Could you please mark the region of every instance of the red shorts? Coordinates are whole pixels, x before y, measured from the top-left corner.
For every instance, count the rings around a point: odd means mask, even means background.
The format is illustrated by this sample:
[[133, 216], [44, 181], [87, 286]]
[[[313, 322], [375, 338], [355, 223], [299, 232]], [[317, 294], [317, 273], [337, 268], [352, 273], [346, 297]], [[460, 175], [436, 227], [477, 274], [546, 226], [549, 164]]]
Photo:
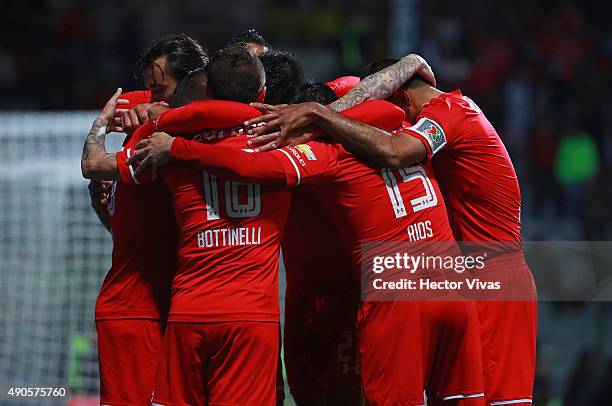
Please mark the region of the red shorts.
[[290, 390], [294, 395], [317, 392], [324, 393], [336, 388], [354, 388], [359, 391], [361, 382], [356, 329], [356, 318], [359, 301], [359, 292], [351, 292], [312, 297], [303, 295], [287, 289], [285, 306], [284, 347], [285, 363]]
[[148, 405], [152, 397], [162, 341], [162, 326], [159, 320], [139, 319], [126, 319], [124, 320], [102, 320], [96, 321], [96, 326], [98, 338], [98, 349], [100, 380], [100, 403], [108, 405]]
[[427, 302], [401, 301], [397, 302], [364, 302], [360, 313], [359, 330], [360, 350], [364, 391], [368, 404], [375, 405], [411, 406], [424, 404], [423, 392], [427, 391], [429, 405], [443, 404], [484, 405], [484, 395], [481, 362], [481, 348], [478, 316], [474, 302]]
[[276, 375], [278, 358], [278, 343], [279, 323], [251, 322], [184, 323], [169, 322], [164, 338], [153, 403], [157, 405], [271, 405], [275, 404]]
[[411, 406], [424, 404], [423, 389], [424, 391], [423, 360], [421, 346], [421, 337], [420, 308], [418, 302], [410, 301], [386, 302], [371, 302], [365, 301], [360, 307], [358, 314], [358, 325], [359, 351], [364, 394], [368, 405], [375, 406]]
[[421, 330], [423, 358], [424, 382], [428, 400], [428, 405], [443, 405], [452, 400], [455, 404], [468, 405], [484, 405], [484, 386], [482, 372], [480, 331], [478, 315], [475, 302], [469, 301], [426, 301], [420, 302], [421, 310]]
[[533, 300], [509, 301], [478, 301], [477, 306], [481, 327], [482, 353], [486, 399], [490, 405], [523, 404], [531, 404], [536, 364], [537, 306], [537, 299], [535, 285], [530, 271], [522, 256], [508, 254], [488, 261], [490, 267], [498, 266], [509, 272], [522, 290], [522, 296]]

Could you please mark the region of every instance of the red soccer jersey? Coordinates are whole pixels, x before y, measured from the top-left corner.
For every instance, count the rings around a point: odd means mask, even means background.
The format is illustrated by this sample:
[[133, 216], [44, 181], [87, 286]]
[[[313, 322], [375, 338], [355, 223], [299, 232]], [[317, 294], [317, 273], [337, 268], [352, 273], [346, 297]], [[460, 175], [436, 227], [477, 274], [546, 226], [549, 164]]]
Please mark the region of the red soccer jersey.
[[[176, 267], [176, 228], [172, 219], [166, 215], [171, 209], [171, 201], [168, 192], [157, 183], [153, 183], [144, 188], [137, 188], [132, 185], [114, 182], [109, 199], [108, 209], [113, 242], [112, 265], [104, 280], [96, 303], [95, 316], [96, 320], [145, 318], [150, 319], [165, 319], [168, 313], [170, 296], [169, 285], [173, 273]], [[122, 94], [121, 98], [129, 100], [129, 104], [119, 106], [123, 108], [132, 108], [139, 103], [150, 102], [150, 92], [142, 90]]]
[[437, 156], [432, 161], [447, 207], [454, 235], [458, 241], [521, 241], [520, 228], [520, 209], [521, 199], [517, 177], [506, 149], [495, 130], [479, 108], [472, 100], [462, 95], [460, 91], [444, 93], [426, 104], [416, 123], [404, 131], [420, 139], [428, 150], [428, 159]]
[[[187, 161], [212, 170], [217, 174], [228, 176], [235, 180], [242, 180], [277, 185], [281, 184], [290, 186], [299, 185], [302, 181], [299, 169], [307, 168], [308, 161], [314, 161], [310, 166], [320, 161], [313, 153], [310, 143], [281, 149], [271, 154], [253, 154], [251, 149], [241, 149], [221, 144], [212, 146], [207, 144], [216, 142], [230, 135], [228, 130], [201, 130], [202, 126], [233, 124], [247, 120], [249, 115], [260, 114], [245, 109], [255, 110], [251, 107], [231, 102], [208, 101], [192, 103], [184, 107], [166, 112], [155, 121], [138, 129], [123, 152], [118, 155], [119, 171], [124, 182], [138, 182], [147, 178], [147, 174], [134, 178], [134, 169], [125, 162], [132, 152], [133, 145], [156, 129], [177, 134], [190, 134], [202, 131], [195, 137], [208, 143], [196, 142], [182, 138], [175, 138], [170, 153], [176, 160]], [[350, 118], [358, 119], [375, 126], [387, 129], [399, 126], [405, 116], [402, 110], [385, 101], [376, 100], [366, 102], [341, 113]], [[319, 153], [337, 155], [336, 151], [328, 152], [327, 143], [315, 143]], [[225, 103], [225, 108], [240, 113], [234, 117], [226, 111], [218, 112], [219, 103]], [[314, 183], [312, 178], [320, 176], [329, 176], [325, 173], [316, 171], [308, 174], [310, 183]], [[276, 159], [277, 154], [295, 158], [288, 160], [281, 160], [283, 166], [279, 165]], [[239, 134], [243, 134], [243, 128], [239, 126], [232, 129]], [[288, 163], [295, 164], [295, 169]]]
[[[228, 181], [185, 164], [171, 164], [162, 170], [162, 177], [174, 197], [174, 211], [179, 230], [179, 264], [172, 286], [172, 301], [169, 321], [180, 322], [253, 321], [279, 321], [277, 276], [281, 235], [290, 206], [290, 195], [285, 188]], [[246, 136], [240, 136], [219, 142], [230, 148], [242, 148], [246, 146]]]
[[121, 182], [114, 182], [107, 207], [110, 215], [110, 224], [113, 240], [112, 266], [105, 278], [96, 305], [96, 320], [144, 318], [151, 319], [165, 319], [168, 313], [170, 294], [169, 285], [176, 266], [176, 228], [171, 215], [171, 197], [158, 181], [141, 188]]
[[[290, 205], [290, 192], [285, 187], [243, 183], [249, 181], [249, 175], [240, 177], [242, 182], [233, 182], [195, 168], [189, 164], [173, 163], [162, 169], [161, 174], [174, 199], [174, 212], [179, 231], [179, 265], [172, 284], [172, 301], [169, 320], [179, 322], [250, 321], [278, 321], [278, 295], [277, 276], [280, 242]], [[280, 169], [273, 173], [289, 184], [306, 183], [325, 173], [333, 173], [334, 164], [332, 159], [310, 160], [312, 151], [306, 151], [303, 159], [298, 158], [300, 149], [278, 151], [270, 156]], [[218, 154], [217, 159], [231, 159], [231, 151], [240, 151], [247, 145], [243, 129], [201, 132], [197, 138], [211, 142], [225, 154]], [[134, 180], [133, 173], [125, 162], [127, 152], [118, 159], [123, 180]], [[151, 123], [138, 130], [137, 138], [142, 139], [155, 130], [155, 124]], [[179, 151], [182, 144], [194, 146], [185, 140], [177, 137], [171, 150]], [[170, 122], [167, 116], [157, 121], [163, 130], [179, 122]], [[185, 128], [173, 127], [176, 132], [186, 132], [186, 128], [194, 123], [185, 123]], [[257, 155], [243, 151], [247, 167], [249, 158]], [[245, 117], [240, 117], [239, 122], [244, 121]]]
[[339, 170], [338, 176], [331, 182], [313, 190], [340, 228], [343, 237], [347, 239], [358, 264], [363, 244], [370, 241], [454, 241], [448, 221], [444, 203], [435, 178], [430, 166], [421, 164], [397, 170], [371, 168], [347, 151], [339, 144], [333, 144], [337, 151]]
[[[168, 166], [162, 173], [162, 177], [173, 195], [175, 215], [179, 230], [179, 265], [173, 282], [170, 321], [278, 321], [278, 294], [277, 277], [280, 242], [290, 206], [290, 192], [285, 187], [229, 181], [185, 164], [176, 163]], [[302, 161], [284, 151], [280, 151], [272, 155], [287, 172], [283, 176], [291, 185], [316, 179], [321, 173], [333, 173], [334, 163], [330, 158], [307, 164], [308, 157]], [[238, 150], [246, 146], [246, 135], [220, 140], [218, 146]], [[183, 139], [177, 139], [175, 150]], [[249, 181], [248, 177], [240, 177], [244, 181]]]
[[[318, 174], [310, 177], [310, 183], [320, 180], [315, 187], [308, 187], [305, 192], [318, 197], [321, 204], [339, 228], [329, 227], [329, 234], [322, 238], [345, 242], [355, 256], [359, 258], [361, 243], [369, 241], [453, 241], [443, 200], [429, 165], [418, 165], [396, 171], [371, 168], [360, 161], [338, 144], [322, 142], [312, 142], [267, 153], [256, 154], [237, 149], [203, 145], [177, 138], [172, 145], [171, 154], [175, 159], [192, 161], [233, 179], [245, 179], [249, 181], [275, 184], [300, 185], [300, 173], [298, 169], [310, 161], [320, 162], [325, 160], [338, 161], [338, 171]], [[278, 160], [283, 155], [291, 160]]]
[[144, 103], [151, 103], [151, 92], [148, 90], [138, 90], [136, 91], [127, 92], [121, 94], [120, 99], [128, 100], [129, 102], [128, 104], [118, 105], [118, 109], [133, 109], [136, 105]]
[[350, 288], [353, 280], [351, 255], [349, 250], [328, 212], [324, 209], [314, 193], [307, 187], [292, 189], [292, 204], [290, 214], [286, 225], [284, 238], [282, 243], [283, 257], [286, 272], [287, 286], [305, 295], [318, 296], [343, 292]]
[[[198, 145], [177, 137], [172, 145], [171, 154], [175, 159], [194, 162], [209, 167], [211, 171], [235, 179], [245, 179], [249, 181], [293, 186], [303, 183], [300, 168], [315, 160], [323, 168], [338, 167], [332, 171], [320, 172], [308, 178], [313, 187], [304, 186], [308, 192], [315, 196], [338, 227], [336, 233], [329, 237], [344, 241], [358, 259], [362, 243], [372, 241], [453, 241], [443, 200], [429, 164], [423, 164], [394, 171], [387, 169], [375, 169], [361, 162], [339, 144], [315, 141], [266, 153], [253, 153], [238, 149], [216, 146]], [[278, 159], [284, 156], [290, 159]]]
[[[312, 192], [298, 189], [293, 191], [294, 197], [290, 216], [285, 229], [285, 237], [283, 241], [283, 250], [288, 283], [299, 287], [300, 291], [318, 295], [346, 289], [348, 280], [352, 277], [350, 254], [345, 242], [329, 217], [320, 205]], [[246, 180], [269, 184], [295, 185], [304, 183], [295, 167], [300, 168], [311, 161], [324, 162], [329, 159], [329, 166], [333, 165], [337, 151], [326, 144], [314, 143], [276, 151], [272, 154], [250, 154], [231, 148], [220, 146], [210, 146], [184, 140], [176, 139], [171, 152], [176, 159], [188, 160], [208, 168], [218, 174], [223, 174], [235, 180]], [[395, 128], [403, 118], [403, 112], [387, 102], [381, 101], [370, 101], [344, 112], [345, 115], [385, 128]], [[313, 183], [320, 178], [331, 177], [334, 173], [320, 173], [316, 175], [310, 174], [308, 182]], [[291, 160], [272, 158], [279, 153], [281, 158], [288, 156]], [[233, 163], [233, 170], [227, 170], [228, 161]], [[311, 247], [305, 253], [305, 247]], [[181, 130], [177, 127], [174, 131]]]

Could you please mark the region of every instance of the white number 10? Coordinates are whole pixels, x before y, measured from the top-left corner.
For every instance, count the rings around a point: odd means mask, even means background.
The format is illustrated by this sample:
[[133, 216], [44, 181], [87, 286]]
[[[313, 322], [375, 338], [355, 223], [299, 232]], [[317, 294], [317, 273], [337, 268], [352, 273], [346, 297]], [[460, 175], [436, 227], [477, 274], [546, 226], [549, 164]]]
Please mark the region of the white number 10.
[[[427, 174], [423, 168], [419, 166], [414, 166], [397, 170], [403, 182], [415, 180], [420, 180], [425, 190], [425, 195], [415, 198], [410, 200], [413, 212], [417, 212], [430, 207], [436, 206], [438, 201], [434, 188]], [[407, 215], [407, 211], [402, 197], [400, 192], [396, 178], [392, 170], [383, 168], [382, 173], [391, 202], [396, 219]]]
[[[260, 184], [254, 184], [225, 181], [224, 183], [227, 217], [234, 218], [254, 217], [259, 214], [261, 209]], [[205, 200], [206, 204], [207, 220], [213, 220], [220, 219], [219, 195], [216, 176], [205, 172], [203, 174]], [[242, 204], [239, 200], [239, 187], [246, 187], [247, 197], [247, 201]]]

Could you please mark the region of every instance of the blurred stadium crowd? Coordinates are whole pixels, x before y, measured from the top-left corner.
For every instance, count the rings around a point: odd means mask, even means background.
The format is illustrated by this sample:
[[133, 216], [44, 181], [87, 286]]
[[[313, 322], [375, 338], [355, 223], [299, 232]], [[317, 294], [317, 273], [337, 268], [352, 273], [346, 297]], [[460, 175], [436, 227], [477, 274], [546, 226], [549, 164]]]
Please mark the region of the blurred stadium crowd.
[[[407, 1], [419, 15], [414, 19], [417, 51], [426, 57], [437, 73], [442, 89], [461, 88], [483, 108], [504, 139], [519, 173], [524, 196], [525, 238], [539, 240], [604, 240], [612, 238], [612, 188], [606, 180], [612, 173], [612, 119], [608, 113], [612, 104], [612, 80], [608, 73], [612, 68], [612, 30], [601, 2], [501, 1], [484, 6], [480, 1]], [[390, 53], [388, 21], [393, 17], [393, 5], [402, 1], [392, 0], [384, 7], [367, 2], [301, 0], [290, 2], [258, 0], [225, 2], [223, 6], [189, 0], [170, 2], [122, 1], [92, 2], [30, 0], [10, 3], [3, 11], [3, 40], [0, 44], [0, 109], [97, 109], [118, 84], [128, 89], [139, 88], [141, 82], [135, 76], [137, 55], [144, 45], [162, 33], [184, 31], [199, 39], [211, 49], [221, 46], [231, 36], [247, 26], [256, 26], [274, 46], [291, 50], [303, 60], [310, 61], [305, 71], [319, 80], [332, 79], [336, 74], [359, 73], [363, 64]]]
[[[481, 106], [504, 140], [518, 172], [523, 194], [524, 239], [530, 240], [612, 240], [612, 99], [612, 29], [610, 7], [603, 2], [506, 0], [487, 3], [472, 0], [456, 1], [405, 1], [414, 8], [417, 37], [413, 39], [415, 50], [427, 59], [437, 75], [441, 90], [461, 89]], [[393, 7], [399, 0], [385, 2], [298, 0], [290, 2], [275, 0], [226, 1], [221, 4], [191, 0], [164, 2], [137, 0], [90, 2], [67, 0], [26, 0], [3, 5], [0, 50], [0, 110], [75, 110], [98, 109], [118, 85], [130, 90], [141, 88], [141, 80], [135, 77], [137, 54], [152, 39], [167, 32], [187, 32], [211, 49], [222, 46], [231, 36], [249, 26], [256, 27], [274, 47], [290, 50], [306, 64], [305, 72], [318, 80], [329, 80], [340, 74], [357, 74], [368, 61], [389, 55], [392, 49], [387, 22], [394, 17]], [[566, 404], [605, 404], [604, 395], [612, 383], [612, 363], [602, 362], [601, 349], [611, 352], [605, 342], [612, 328], [604, 323], [593, 330], [594, 320], [606, 320], [610, 310], [610, 303], [543, 306], [541, 316], [545, 320], [563, 320], [562, 329], [544, 329], [540, 357], [553, 359], [571, 346], [576, 354], [585, 351], [575, 365], [552, 365], [542, 360], [536, 393], [545, 405], [554, 391], [549, 374], [564, 374], [572, 377], [563, 390]], [[583, 332], [590, 327], [593, 337]]]

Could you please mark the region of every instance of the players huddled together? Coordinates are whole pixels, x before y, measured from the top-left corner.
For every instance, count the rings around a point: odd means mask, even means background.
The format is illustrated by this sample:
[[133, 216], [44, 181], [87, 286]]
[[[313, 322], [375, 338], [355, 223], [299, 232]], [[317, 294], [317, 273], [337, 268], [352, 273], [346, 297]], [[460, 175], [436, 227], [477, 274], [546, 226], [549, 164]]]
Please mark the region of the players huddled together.
[[[290, 391], [297, 405], [530, 405], [535, 369], [537, 302], [533, 279], [520, 249], [520, 194], [516, 174], [502, 141], [479, 107], [459, 91], [445, 92], [437, 89], [434, 74], [424, 59], [414, 53], [399, 59], [383, 59], [367, 66], [363, 77], [344, 76], [325, 83], [305, 79], [300, 62], [290, 53], [273, 48], [252, 28], [234, 37], [227, 46], [211, 54], [192, 37], [182, 34], [165, 36], [143, 51], [140, 67], [145, 89], [124, 93], [118, 88], [97, 117], [85, 141], [81, 165], [83, 176], [89, 179], [92, 205], [113, 239], [112, 265], [102, 285], [95, 309], [100, 375], [100, 404], [108, 405], [265, 405], [284, 404], [283, 359]], [[509, 300], [441, 296], [428, 300], [369, 300], [360, 283], [369, 243], [400, 242], [439, 255], [461, 255], [486, 245], [488, 270], [509, 282], [520, 280], [521, 299]], [[277, 277], [282, 253], [286, 273], [285, 322], [281, 333]], [[105, 150], [105, 136], [109, 132], [126, 133], [122, 150], [114, 154]]]

